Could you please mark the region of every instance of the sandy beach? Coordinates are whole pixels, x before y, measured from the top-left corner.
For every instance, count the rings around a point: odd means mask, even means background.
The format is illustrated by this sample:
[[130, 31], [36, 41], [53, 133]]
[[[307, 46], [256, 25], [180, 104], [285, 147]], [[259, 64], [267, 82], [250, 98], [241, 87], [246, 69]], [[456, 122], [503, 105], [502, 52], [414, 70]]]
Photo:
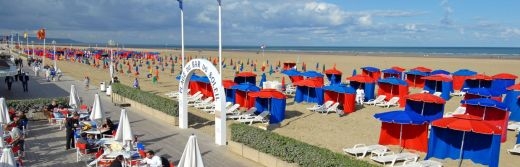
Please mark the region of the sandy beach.
[[[442, 69], [452, 72], [462, 68], [466, 68], [489, 75], [505, 72], [520, 76], [520, 60], [516, 59], [459, 58], [435, 57], [388, 55], [379, 55], [326, 54], [266, 52], [263, 56], [254, 52], [224, 51], [223, 56], [228, 67], [223, 69], [224, 79], [233, 79], [234, 72], [229, 64], [230, 59], [246, 62], [248, 59], [257, 63], [258, 82], [261, 74], [260, 68], [267, 59], [274, 66], [281, 62], [290, 61], [295, 62], [299, 59], [298, 65], [299, 70], [303, 62], [307, 64], [307, 70], [316, 70], [322, 73], [322, 65], [327, 69], [334, 67], [343, 72], [342, 81], [346, 82], [345, 78], [350, 76], [355, 68], [360, 73], [360, 67], [371, 66], [383, 69], [398, 66], [408, 69], [420, 66], [436, 69]], [[308, 111], [306, 108], [314, 104], [299, 103], [295, 103], [291, 95], [287, 100], [286, 119], [282, 122], [281, 127], [272, 131], [279, 134], [297, 139], [313, 145], [326, 148], [336, 152], [341, 152], [343, 147], [350, 147], [359, 143], [374, 144], [378, 142], [381, 123], [372, 116], [376, 113], [400, 109], [396, 108], [385, 108], [370, 106], [359, 108], [354, 113], [341, 117], [336, 114], [323, 115]], [[153, 85], [150, 79], [146, 79], [147, 70], [143, 69], [139, 78], [141, 89], [163, 96], [168, 92], [178, 90], [178, 82], [174, 79], [180, 69], [180, 62], [175, 66], [174, 76], [170, 72], [170, 66], [159, 72], [159, 84]], [[91, 78], [91, 86], [98, 86], [100, 81], [109, 81], [109, 70], [97, 69], [83, 64], [66, 61], [59, 61], [58, 66], [66, 75], [74, 77], [78, 80], [82, 79], [85, 74]], [[214, 116], [189, 108], [190, 113], [199, 116], [195, 119], [190, 118], [189, 125], [207, 133], [214, 134]], [[500, 166], [509, 167], [517, 166], [514, 162], [519, 162], [520, 156], [508, 154], [506, 150], [513, 147], [516, 136], [515, 132], [509, 131], [507, 141], [501, 145], [500, 160]], [[216, 58], [217, 51], [186, 51], [186, 56]], [[445, 112], [453, 111], [460, 103], [461, 97], [454, 97], [446, 103]], [[123, 74], [117, 74], [121, 82], [128, 85], [132, 85], [134, 77]], [[283, 75], [279, 72], [269, 75], [269, 64], [266, 68], [267, 79], [281, 81]], [[161, 52], [161, 56], [180, 55], [180, 50], [156, 50]], [[447, 166], [454, 166], [459, 162], [455, 160], [438, 160]], [[468, 161], [464, 161], [463, 166], [471, 166], [476, 165]], [[419, 93], [420, 89], [409, 88], [411, 93]], [[252, 69], [244, 63], [244, 72]], [[398, 147], [391, 147], [393, 151], [398, 151]], [[47, 59], [45, 64], [51, 64], [51, 60]], [[285, 75], [286, 83], [291, 83]], [[316, 69], [316, 62], [319, 62], [319, 68]], [[426, 154], [420, 153], [422, 159]], [[368, 157], [363, 159], [372, 162]], [[234, 121], [228, 121], [229, 125]], [[142, 49], [150, 51], [150, 49]]]

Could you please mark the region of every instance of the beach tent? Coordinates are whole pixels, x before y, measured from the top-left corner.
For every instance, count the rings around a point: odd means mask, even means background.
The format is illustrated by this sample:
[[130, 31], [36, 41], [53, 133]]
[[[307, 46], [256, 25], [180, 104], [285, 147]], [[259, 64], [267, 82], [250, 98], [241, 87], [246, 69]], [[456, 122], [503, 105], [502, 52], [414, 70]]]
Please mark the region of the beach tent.
[[405, 71], [406, 69], [403, 68], [398, 66], [393, 66], [390, 68], [398, 71], [401, 72], [401, 73]]
[[502, 101], [502, 94], [491, 89], [487, 88], [470, 88], [472, 89], [467, 89], [465, 90], [466, 94], [464, 96], [464, 100], [479, 98], [490, 98], [498, 101]]
[[506, 88], [515, 84], [515, 80], [519, 77], [517, 76], [512, 74], [506, 73], [502, 73], [492, 76], [493, 79], [491, 85], [491, 89], [492, 89], [502, 94], [505, 94], [506, 92]]
[[243, 83], [247, 83], [256, 84], [256, 76], [258, 75], [252, 72], [241, 72], [237, 74], [236, 73], [234, 80], [235, 83], [239, 84]]
[[432, 70], [430, 69], [422, 66], [418, 66], [420, 67], [417, 67], [410, 70], [414, 70], [426, 73], [429, 75], [430, 72], [431, 74]]
[[391, 69], [392, 68], [388, 69], [382, 70], [383, 75], [382, 78], [390, 78], [388, 77], [403, 78], [401, 77], [402, 72], [398, 71], [399, 70]]
[[278, 91], [275, 89], [263, 89], [257, 92], [252, 92], [248, 95], [255, 99], [255, 106], [257, 109], [256, 113], [260, 113], [263, 111], [269, 111], [270, 113], [270, 119], [269, 123], [272, 124], [276, 124], [281, 122], [285, 119], [286, 103], [286, 98], [287, 98], [283, 93]]
[[236, 90], [232, 89], [232, 85], [233, 86], [237, 84], [233, 82], [235, 81], [229, 80], [223, 80], [222, 82], [225, 92], [226, 98], [226, 102], [230, 102], [235, 103], [235, 91]]
[[440, 119], [432, 122], [432, 126], [428, 143], [428, 151], [425, 159], [435, 158], [442, 159], [448, 158], [453, 159], [460, 159], [459, 166], [463, 159], [468, 159], [474, 162], [492, 167], [498, 167], [499, 165], [500, 146], [501, 130], [497, 127], [485, 121], [479, 120], [473, 116], [469, 115], [456, 115], [453, 117]]
[[445, 70], [439, 69], [438, 70], [434, 70], [430, 72], [430, 75], [442, 74], [446, 75], [450, 75], [451, 73]]
[[380, 75], [381, 75], [380, 69], [373, 67], [368, 66], [366, 67], [361, 67], [362, 73], [362, 75], [366, 75], [369, 76], [375, 80], [376, 80], [380, 79]]
[[421, 115], [427, 120], [430, 122], [439, 119], [443, 117], [445, 104], [446, 102], [443, 98], [427, 93], [418, 93], [416, 94], [412, 94], [407, 96], [406, 101], [405, 111], [414, 112]]
[[316, 103], [321, 105], [324, 101], [324, 93], [322, 88], [323, 86], [323, 78], [311, 78], [303, 80], [293, 83], [293, 85], [297, 86], [295, 96], [295, 102], [299, 103], [301, 102]]
[[488, 76], [484, 74], [477, 74], [473, 76], [466, 79], [463, 85], [462, 89], [477, 88], [491, 88], [492, 78], [491, 76]]
[[377, 81], [368, 76], [364, 75], [354, 75], [356, 76], [348, 77], [347, 80], [350, 80], [350, 85], [352, 88], [357, 89], [361, 86], [364, 91], [365, 95], [364, 100], [367, 101], [375, 98], [375, 94], [374, 96], [375, 90], [375, 82]]
[[288, 76], [292, 83], [299, 81], [304, 79], [301, 73], [302, 72], [300, 72], [295, 69], [292, 68], [287, 70], [282, 71], [282, 73]]
[[520, 122], [520, 98], [519, 100], [520, 94], [520, 83], [518, 84], [516, 84], [507, 88], [508, 92], [507, 92], [503, 102], [509, 108], [510, 114], [509, 120], [512, 121]]
[[423, 81], [422, 77], [428, 76], [428, 73], [423, 72], [415, 70], [411, 70], [407, 72], [405, 72], [406, 76], [406, 81], [410, 86], [411, 87], [416, 88], [420, 88], [424, 87], [424, 79]]
[[408, 84], [404, 81], [400, 79], [396, 78], [384, 78], [386, 79], [382, 79], [378, 80], [378, 89], [377, 91], [378, 95], [386, 95], [386, 99], [384, 100], [389, 100], [393, 97], [399, 97], [399, 105], [400, 107], [404, 107], [406, 102], [406, 95], [407, 97], [409, 91], [408, 86]]
[[453, 84], [453, 89], [456, 90], [460, 91], [461, 90], [466, 79], [470, 78], [476, 75], [477, 73], [473, 71], [466, 69], [461, 69], [457, 71], [453, 73], [452, 72]]
[[251, 106], [252, 108], [255, 104], [255, 99], [253, 98], [249, 98], [248, 93], [252, 92], [256, 92], [260, 91], [260, 88], [253, 84], [247, 83], [241, 83], [243, 84], [238, 84], [231, 87], [231, 88], [235, 90], [235, 100], [234, 98], [235, 104], [240, 104], [240, 106], [249, 109]]
[[466, 105], [466, 110], [465, 114], [472, 115], [478, 117], [482, 120], [484, 120], [496, 126], [501, 127], [502, 135], [502, 142], [505, 142], [507, 138], [507, 127], [509, 116], [508, 108], [504, 103], [494, 100], [486, 98], [480, 98], [478, 99], [462, 100], [461, 103]]
[[448, 100], [452, 97], [450, 95], [453, 91], [453, 84], [451, 76], [443, 74], [437, 74], [428, 76], [420, 78], [424, 80], [424, 85], [423, 90], [425, 90], [432, 94], [436, 92], [441, 92], [441, 95], [440, 95], [443, 99]]
[[343, 84], [339, 84], [337, 85], [331, 85], [323, 87], [324, 91], [324, 101], [331, 101], [340, 103], [343, 107], [343, 112], [346, 114], [354, 112], [356, 108], [356, 104], [355, 99], [356, 92], [353, 88]]
[[321, 85], [325, 84], [324, 83], [324, 75], [316, 71], [304, 71], [306, 72], [302, 72], [301, 75], [306, 79], [313, 79], [313, 81], [320, 82]]
[[212, 88], [208, 77], [206, 76], [200, 76], [193, 74], [190, 80], [189, 87], [191, 95], [199, 91], [202, 93], [203, 97], [213, 97], [213, 88]]
[[428, 130], [429, 122], [425, 118], [418, 114], [414, 112], [404, 111], [388, 111], [390, 112], [378, 113], [373, 116], [382, 122], [381, 130], [380, 131], [379, 144], [384, 145], [398, 145], [403, 148], [417, 150], [417, 151], [426, 152], [428, 147]]
[[335, 66], [333, 66], [333, 68], [325, 70], [325, 74], [331, 85], [336, 84], [341, 84], [341, 82], [342, 72], [338, 70], [337, 70]]
[[292, 62], [284, 62], [283, 65], [283, 70], [289, 70], [294, 69], [294, 68], [296, 65], [296, 63]]

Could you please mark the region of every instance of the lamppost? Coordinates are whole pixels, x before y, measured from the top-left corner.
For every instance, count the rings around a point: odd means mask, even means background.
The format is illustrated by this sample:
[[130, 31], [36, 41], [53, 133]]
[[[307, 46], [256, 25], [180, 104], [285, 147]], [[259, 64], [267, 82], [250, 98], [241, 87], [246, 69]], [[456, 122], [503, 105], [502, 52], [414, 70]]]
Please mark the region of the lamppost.
[[181, 14], [180, 13], [181, 17], [181, 62], [182, 68], [181, 66], [182, 70], [185, 66], [185, 62], [184, 45], [184, 27], [183, 22], [184, 24], [183, 17], [183, 2], [182, 0], [178, 0], [179, 4], [179, 6]]
[[107, 43], [107, 45], [111, 47], [110, 50], [110, 64], [109, 71], [111, 79], [111, 82], [114, 83], [114, 69], [113, 60], [114, 62], [113, 57], [113, 51], [112, 47], [116, 46], [115, 45], [115, 41], [113, 40], [109, 40]]
[[54, 69], [57, 70], [57, 64], [56, 59], [57, 61], [56, 50], [56, 41], [54, 40], [52, 41], [53, 47], [53, 55], [54, 65]]

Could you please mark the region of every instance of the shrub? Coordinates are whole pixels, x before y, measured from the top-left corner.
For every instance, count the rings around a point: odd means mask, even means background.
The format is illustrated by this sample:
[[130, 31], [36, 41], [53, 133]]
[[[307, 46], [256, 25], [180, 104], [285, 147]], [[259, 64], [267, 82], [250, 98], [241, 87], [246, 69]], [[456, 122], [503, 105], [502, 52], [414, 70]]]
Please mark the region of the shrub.
[[163, 112], [169, 115], [178, 117], [178, 102], [159, 96], [149, 92], [144, 91], [118, 83], [114, 83], [113, 85], [112, 83], [112, 88], [113, 92], [127, 98], [143, 104], [147, 106]]
[[57, 100], [57, 104], [60, 105], [64, 105], [62, 106], [68, 107], [68, 102], [69, 98], [67, 97], [59, 97], [57, 98], [40, 98], [34, 99], [14, 100], [7, 100], [6, 102], [8, 107], [12, 107], [18, 111], [22, 111], [26, 112], [30, 110], [31, 109], [36, 109], [36, 111], [41, 111], [42, 107], [51, 104], [52, 100], [55, 99]]
[[303, 167], [316, 167], [325, 166], [329, 167], [344, 166], [376, 166], [364, 161], [354, 159], [341, 154], [333, 152], [327, 149], [311, 145], [288, 137], [282, 136], [273, 132], [263, 130], [255, 127], [242, 124], [231, 124], [231, 140], [236, 142], [243, 143], [243, 144], [259, 151], [265, 153], [275, 156], [287, 162], [296, 163]]

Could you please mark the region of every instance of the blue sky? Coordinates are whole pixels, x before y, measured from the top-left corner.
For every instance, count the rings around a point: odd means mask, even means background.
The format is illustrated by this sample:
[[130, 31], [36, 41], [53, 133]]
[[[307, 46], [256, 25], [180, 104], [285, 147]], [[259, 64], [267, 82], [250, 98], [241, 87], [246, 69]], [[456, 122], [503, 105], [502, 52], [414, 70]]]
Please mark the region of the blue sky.
[[[222, 0], [223, 8], [223, 45], [237, 45], [306, 46], [467, 46], [520, 47], [520, 1], [515, 0], [490, 1], [486, 0], [311, 0]], [[32, 35], [39, 27], [46, 27], [49, 37], [70, 38], [85, 42], [105, 42], [112, 39], [120, 43], [174, 45], [180, 44], [180, 12], [177, 0], [69, 0], [65, 1], [51, 0], [18, 1], [0, 0], [0, 34], [4, 35], [16, 32], [29, 31]], [[185, 38], [186, 45], [217, 45], [217, 0], [184, 0]]]

